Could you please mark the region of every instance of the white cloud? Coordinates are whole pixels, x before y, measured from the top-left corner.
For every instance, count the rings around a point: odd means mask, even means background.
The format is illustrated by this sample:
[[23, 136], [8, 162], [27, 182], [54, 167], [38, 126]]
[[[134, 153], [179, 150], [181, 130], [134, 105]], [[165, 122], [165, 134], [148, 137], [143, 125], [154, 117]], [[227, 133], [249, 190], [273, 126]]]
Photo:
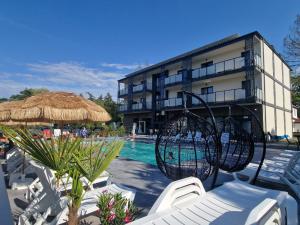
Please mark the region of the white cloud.
[[82, 64], [75, 62], [68, 62], [52, 63], [45, 62], [41, 63], [33, 63], [27, 64], [24, 73], [1, 73], [2, 82], [1, 86], [6, 86], [0, 89], [0, 96], [8, 97], [12, 94], [16, 94], [17, 93], [25, 88], [38, 88], [42, 87], [47, 88], [50, 90], [62, 90], [75, 92], [79, 94], [80, 93], [90, 92], [96, 96], [105, 95], [108, 91], [115, 99], [117, 95], [117, 80], [125, 76], [120, 71], [112, 72], [108, 72], [98, 68], [88, 67]]
[[130, 70], [135, 70], [144, 68], [150, 65], [146, 64], [128, 64], [112, 63], [102, 63], [101, 66], [104, 67], [112, 68], [120, 70], [125, 70], [123, 69]]

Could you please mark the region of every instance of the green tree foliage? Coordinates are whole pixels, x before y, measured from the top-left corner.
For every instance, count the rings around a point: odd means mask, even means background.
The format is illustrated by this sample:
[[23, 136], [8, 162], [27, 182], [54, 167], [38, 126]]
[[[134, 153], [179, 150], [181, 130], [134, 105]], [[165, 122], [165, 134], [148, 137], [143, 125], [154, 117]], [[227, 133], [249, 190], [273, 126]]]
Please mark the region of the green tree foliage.
[[285, 52], [286, 58], [289, 63], [297, 72], [297, 68], [299, 72], [300, 61], [300, 14], [298, 15], [297, 15], [293, 25], [290, 30], [290, 33], [285, 37], [284, 42]]
[[289, 34], [285, 37], [284, 42], [285, 57], [287, 61], [293, 69], [292, 77], [291, 78], [292, 100], [292, 104], [298, 106], [300, 106], [300, 78], [299, 74], [300, 70], [300, 15], [297, 15], [293, 25], [290, 30]]
[[19, 92], [21, 93], [14, 95], [13, 95], [8, 99], [11, 100], [23, 100], [29, 97], [40, 93], [47, 92], [48, 92], [48, 90], [43, 88], [36, 89], [30, 88], [31, 89], [26, 89], [22, 91]]
[[88, 98], [90, 100], [101, 106], [111, 115], [113, 123], [114, 122], [121, 121], [122, 119], [121, 115], [118, 112], [118, 104], [112, 98], [111, 94], [109, 93], [108, 93], [103, 97], [101, 94], [99, 97], [95, 97], [94, 95], [89, 92], [87, 92]]
[[299, 107], [300, 105], [300, 77], [299, 75], [297, 76], [292, 76], [291, 79], [292, 97], [292, 104]]

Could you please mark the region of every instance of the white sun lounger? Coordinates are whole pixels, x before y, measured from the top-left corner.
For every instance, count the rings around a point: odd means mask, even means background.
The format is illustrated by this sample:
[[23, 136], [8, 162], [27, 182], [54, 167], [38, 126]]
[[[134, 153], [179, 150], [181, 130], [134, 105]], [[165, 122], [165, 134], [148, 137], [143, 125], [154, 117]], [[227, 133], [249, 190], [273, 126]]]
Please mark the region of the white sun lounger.
[[285, 218], [287, 218], [287, 224], [291, 225], [297, 224], [298, 219], [297, 212], [297, 204], [295, 200], [285, 192], [270, 190], [258, 187], [239, 181], [229, 182], [206, 193], [201, 182], [198, 178], [190, 177], [178, 181], [172, 182], [163, 192], [157, 200], [146, 217], [139, 219], [129, 224], [132, 225], [165, 225], [169, 224], [176, 225], [192, 225], [199, 224], [203, 225], [214, 224], [222, 225], [261, 224], [285, 224]]
[[[83, 177], [80, 178], [82, 182], [84, 187], [88, 186], [89, 184], [89, 189], [93, 191], [94, 187], [101, 183], [103, 183], [103, 185], [107, 185], [111, 183], [110, 182], [109, 178], [110, 174], [106, 171], [105, 171], [91, 184], [90, 184], [87, 178]], [[41, 185], [40, 181], [38, 177], [37, 179], [31, 182], [27, 187], [26, 199], [30, 201], [38, 195], [38, 193], [42, 191], [41, 188], [43, 188], [42, 183]], [[72, 186], [72, 178], [68, 179], [67, 175], [62, 178], [61, 182], [61, 185], [55, 189], [59, 192], [67, 191], [71, 190]], [[50, 179], [53, 184], [56, 184], [56, 178], [53, 170], [50, 169], [46, 167], [44, 169], [47, 176], [49, 181]], [[36, 167], [35, 162], [31, 160], [29, 164], [35, 164], [31, 167]]]
[[299, 201], [300, 199], [300, 159], [298, 159], [296, 164], [288, 167], [286, 171], [281, 176], [281, 174], [279, 175], [281, 179], [284, 183], [290, 187], [290, 188], [294, 193], [298, 199]]
[[[58, 224], [65, 223], [67, 219], [68, 209], [68, 201], [67, 197], [60, 197], [60, 193], [56, 190], [55, 185], [55, 180], [49, 170], [44, 170], [46, 168], [32, 161], [32, 165], [36, 168], [36, 172], [43, 187], [43, 189], [29, 205], [26, 209], [25, 212], [20, 215], [18, 224], [23, 225], [32, 224], [31, 219], [34, 218], [34, 224]], [[107, 186], [89, 191], [86, 192], [81, 205], [78, 212], [79, 216], [84, 216], [92, 213], [98, 210], [97, 204], [99, 195], [100, 195], [105, 191], [112, 193], [121, 193], [123, 197], [133, 201], [135, 196], [135, 191], [115, 184], [112, 184]], [[46, 222], [46, 220], [49, 215], [54, 216], [54, 219], [50, 222]]]
[[[283, 184], [283, 182], [280, 177], [280, 175], [283, 175], [288, 166], [293, 166], [295, 163], [300, 157], [300, 152], [297, 152], [289, 150], [285, 150], [277, 156], [275, 156], [269, 160], [264, 160], [264, 162], [257, 179], [263, 181], [272, 183], [277, 184]], [[246, 181], [250, 182], [254, 177], [258, 168], [259, 164], [253, 163], [249, 163], [245, 169], [237, 172], [233, 173], [233, 175], [235, 179], [246, 178]]]

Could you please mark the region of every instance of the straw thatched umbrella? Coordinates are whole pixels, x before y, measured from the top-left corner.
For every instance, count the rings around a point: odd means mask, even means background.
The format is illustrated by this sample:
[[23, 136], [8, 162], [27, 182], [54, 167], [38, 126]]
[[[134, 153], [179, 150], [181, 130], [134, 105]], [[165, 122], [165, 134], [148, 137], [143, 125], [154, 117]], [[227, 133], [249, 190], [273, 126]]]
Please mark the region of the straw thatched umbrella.
[[6, 121], [6, 122], [11, 120], [11, 111], [14, 109], [18, 109], [24, 101], [22, 100], [18, 100], [20, 101], [9, 101], [0, 103], [0, 121]]
[[66, 123], [81, 122], [106, 122], [111, 119], [110, 115], [107, 113], [105, 109], [95, 103], [80, 96], [76, 95], [72, 93], [62, 92], [46, 92], [27, 98], [20, 107], [12, 109], [11, 114], [11, 118], [13, 121], [44, 122]]

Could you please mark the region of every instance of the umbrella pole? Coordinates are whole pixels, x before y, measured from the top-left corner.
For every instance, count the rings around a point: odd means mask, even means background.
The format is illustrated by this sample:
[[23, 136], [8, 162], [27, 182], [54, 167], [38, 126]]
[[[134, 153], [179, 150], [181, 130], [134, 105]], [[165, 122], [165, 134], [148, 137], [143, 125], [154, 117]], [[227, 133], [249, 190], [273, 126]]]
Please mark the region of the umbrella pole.
[[[25, 167], [26, 155], [25, 157], [26, 152], [23, 148], [23, 158], [22, 173], [22, 179], [25, 179]], [[24, 127], [26, 130], [27, 126], [27, 122], [25, 122], [25, 127]]]

